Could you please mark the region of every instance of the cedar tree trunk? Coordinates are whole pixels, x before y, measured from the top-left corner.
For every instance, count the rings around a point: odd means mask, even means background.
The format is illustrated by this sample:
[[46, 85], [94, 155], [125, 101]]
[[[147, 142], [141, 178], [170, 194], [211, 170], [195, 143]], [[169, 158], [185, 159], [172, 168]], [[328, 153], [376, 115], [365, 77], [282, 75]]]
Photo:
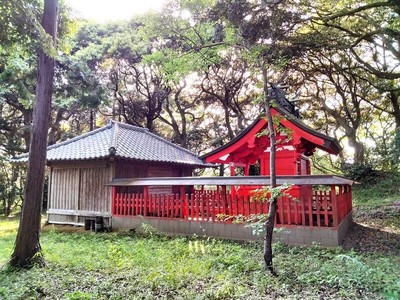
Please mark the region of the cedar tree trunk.
[[[268, 124], [268, 128], [270, 141], [270, 185], [271, 189], [276, 187], [276, 169], [275, 165], [276, 147], [276, 142], [275, 131], [272, 117], [270, 109], [271, 101], [268, 94], [268, 89], [267, 70], [263, 66], [263, 89], [265, 100], [265, 108], [266, 116]], [[269, 211], [268, 218], [265, 224], [265, 230], [266, 230], [264, 242], [264, 260], [266, 268], [272, 273], [270, 274], [276, 275], [273, 265], [272, 241], [275, 218], [276, 215], [277, 199], [273, 197], [270, 201], [270, 207]]]
[[[36, 90], [36, 102], [33, 119], [29, 156], [27, 180], [25, 188], [25, 194], [20, 222], [14, 250], [10, 261], [10, 265], [16, 267], [30, 267], [35, 261], [43, 264], [41, 253], [41, 247], [39, 242], [39, 238], [44, 179], [48, 130], [49, 126], [54, 69], [54, 58], [45, 53], [42, 47], [39, 51], [38, 76]], [[58, 0], [45, 0], [42, 25], [46, 33], [50, 35], [54, 44], [56, 39], [58, 19]]]

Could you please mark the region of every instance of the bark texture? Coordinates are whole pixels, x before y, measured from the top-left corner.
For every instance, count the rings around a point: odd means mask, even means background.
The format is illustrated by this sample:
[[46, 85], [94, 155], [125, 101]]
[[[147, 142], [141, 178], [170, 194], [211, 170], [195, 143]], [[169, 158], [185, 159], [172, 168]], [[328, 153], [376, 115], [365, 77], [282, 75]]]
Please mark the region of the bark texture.
[[[276, 166], [275, 162], [276, 152], [276, 138], [274, 126], [272, 117], [270, 109], [271, 101], [268, 94], [268, 90], [269, 86], [267, 78], [267, 70], [263, 67], [263, 80], [265, 103], [265, 111], [268, 124], [269, 137], [270, 141], [270, 187], [275, 189], [276, 185]], [[276, 275], [273, 265], [272, 240], [276, 213], [277, 199], [273, 197], [270, 201], [270, 207], [269, 211], [268, 218], [265, 224], [264, 252], [264, 260], [266, 268], [272, 273], [270, 274]]]
[[[13, 253], [10, 261], [10, 265], [16, 267], [28, 267], [37, 262], [43, 263], [41, 252], [41, 248], [39, 240], [44, 179], [48, 130], [49, 126], [52, 94], [53, 86], [54, 64], [54, 58], [45, 53], [43, 49], [39, 49], [38, 76], [36, 90], [36, 102], [32, 124], [27, 179], [20, 223]], [[59, 7], [58, 0], [45, 0], [42, 25], [46, 33], [50, 35], [54, 44], [56, 39], [58, 12]]]

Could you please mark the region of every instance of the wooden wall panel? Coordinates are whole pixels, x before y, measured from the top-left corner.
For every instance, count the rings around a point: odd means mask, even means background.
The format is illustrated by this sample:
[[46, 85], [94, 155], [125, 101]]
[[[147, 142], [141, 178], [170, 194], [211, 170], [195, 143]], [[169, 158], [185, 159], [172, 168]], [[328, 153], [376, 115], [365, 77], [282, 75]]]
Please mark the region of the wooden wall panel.
[[106, 183], [112, 180], [111, 172], [111, 168], [82, 168], [80, 176], [80, 197], [79, 210], [93, 211], [104, 212], [111, 212], [111, 188], [105, 186], [105, 182]]
[[137, 178], [148, 177], [148, 164], [144, 162], [133, 161], [117, 160], [115, 163], [115, 178]]
[[[105, 160], [95, 160], [97, 161], [67, 162], [59, 162], [50, 164], [51, 169], [51, 173], [48, 209], [54, 214], [61, 214], [69, 216], [75, 216], [75, 223], [79, 221], [78, 216], [81, 218], [94, 212], [105, 213], [111, 213], [111, 197], [112, 191], [110, 187], [106, 187], [105, 183], [109, 182], [114, 178], [166, 177], [188, 176], [190, 173], [190, 168], [176, 165], [148, 162], [117, 160], [112, 163]], [[149, 194], [166, 194], [180, 191], [167, 186], [168, 187], [149, 187]], [[125, 192], [143, 193], [143, 187], [127, 187]], [[131, 192], [130, 188], [134, 188]]]
[[61, 209], [68, 210], [77, 209], [77, 205], [79, 197], [79, 168], [69, 168], [67, 169], [52, 169], [51, 174], [51, 185], [49, 201], [48, 206], [49, 209]]
[[[180, 177], [182, 173], [182, 169], [178, 166], [171, 165], [167, 165], [151, 164], [148, 168], [148, 177]], [[176, 193], [175, 189], [172, 188], [174, 187], [168, 186], [152, 186], [154, 187], [149, 187], [149, 194], [167, 194]]]
[[148, 177], [177, 177], [181, 176], [182, 170], [179, 166], [167, 165], [162, 165], [151, 164], [148, 168]]

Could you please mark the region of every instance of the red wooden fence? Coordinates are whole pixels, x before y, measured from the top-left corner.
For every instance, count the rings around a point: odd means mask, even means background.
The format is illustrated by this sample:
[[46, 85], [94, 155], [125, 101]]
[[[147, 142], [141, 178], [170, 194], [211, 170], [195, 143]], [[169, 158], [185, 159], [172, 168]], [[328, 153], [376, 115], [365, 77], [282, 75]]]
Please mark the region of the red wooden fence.
[[[151, 195], [120, 193], [113, 191], [112, 215], [117, 216], [138, 216], [164, 218], [184, 219], [194, 221], [231, 222], [231, 218], [225, 216], [247, 216], [258, 214], [268, 214], [269, 202], [251, 201], [250, 197], [245, 195], [238, 195], [234, 197], [229, 193], [224, 193], [220, 191], [196, 191], [191, 194], [163, 194]], [[297, 200], [283, 196], [277, 200], [277, 212], [276, 225], [297, 225], [315, 227], [337, 227], [340, 223], [352, 210], [351, 201], [351, 186], [333, 186], [327, 191], [313, 191], [312, 197]]]

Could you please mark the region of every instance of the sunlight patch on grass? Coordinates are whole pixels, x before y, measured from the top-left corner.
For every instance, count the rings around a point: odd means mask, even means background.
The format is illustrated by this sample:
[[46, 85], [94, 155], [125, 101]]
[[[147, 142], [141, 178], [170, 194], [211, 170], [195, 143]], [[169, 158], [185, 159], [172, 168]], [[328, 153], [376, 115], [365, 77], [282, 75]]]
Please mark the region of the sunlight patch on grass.
[[[273, 245], [275, 265], [280, 276], [276, 277], [270, 276], [264, 269], [262, 258], [262, 245], [258, 243], [239, 243], [194, 237], [171, 237], [154, 234], [148, 236], [136, 235], [132, 233], [96, 233], [89, 231], [63, 232], [56, 226], [48, 226], [41, 234], [41, 243], [47, 266], [43, 268], [35, 267], [29, 270], [15, 271], [0, 268], [0, 299], [183, 299], [249, 299], [282, 298], [293, 295], [306, 299], [328, 298], [347, 299], [378, 299], [399, 294], [400, 261], [398, 257], [367, 253], [363, 254], [341, 249], [326, 249], [318, 247], [290, 247], [278, 243]], [[0, 262], [6, 262], [11, 253], [14, 240], [14, 235], [0, 237]], [[126, 295], [135, 295], [130, 298]]]
[[18, 228], [19, 222], [19, 218], [11, 217], [4, 217], [0, 218], [0, 238], [1, 236], [1, 235], [8, 234], [11, 232], [16, 232]]

